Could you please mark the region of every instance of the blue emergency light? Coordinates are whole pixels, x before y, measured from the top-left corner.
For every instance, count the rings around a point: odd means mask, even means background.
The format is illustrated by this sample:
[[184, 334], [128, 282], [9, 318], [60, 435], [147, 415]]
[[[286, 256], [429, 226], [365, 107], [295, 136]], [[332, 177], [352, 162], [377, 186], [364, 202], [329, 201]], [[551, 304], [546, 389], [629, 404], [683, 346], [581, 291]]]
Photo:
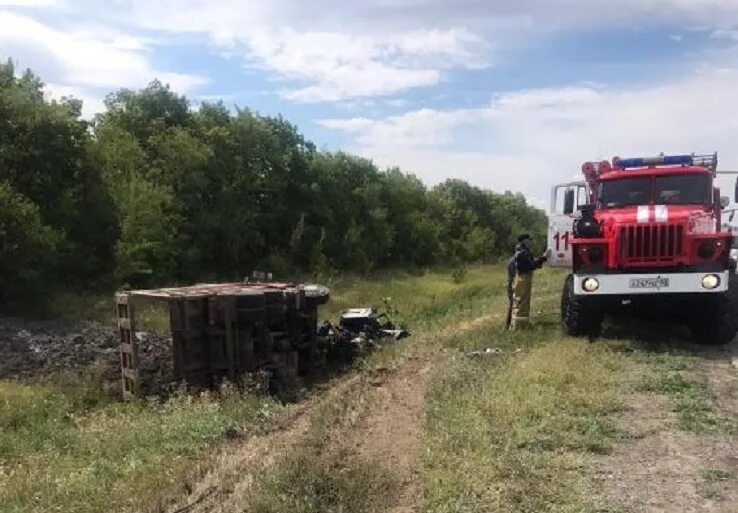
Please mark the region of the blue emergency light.
[[688, 165], [703, 166], [715, 170], [717, 165], [717, 153], [710, 155], [662, 155], [654, 157], [642, 157], [622, 159], [615, 158], [612, 165], [616, 168], [625, 169], [653, 166], [682, 165]]

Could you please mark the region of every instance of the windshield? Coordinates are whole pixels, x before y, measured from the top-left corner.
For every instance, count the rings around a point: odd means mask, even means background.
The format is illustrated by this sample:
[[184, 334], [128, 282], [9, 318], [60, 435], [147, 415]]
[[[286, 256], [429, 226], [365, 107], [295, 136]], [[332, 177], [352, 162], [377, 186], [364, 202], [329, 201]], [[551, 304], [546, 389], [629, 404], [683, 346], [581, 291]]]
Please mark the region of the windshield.
[[660, 204], [707, 204], [711, 203], [711, 190], [709, 177], [704, 175], [676, 175], [672, 176], [660, 176], [655, 178], [654, 188], [655, 198], [655, 203]]
[[[712, 204], [712, 197], [710, 177], [705, 175], [668, 175], [653, 177], [653, 204]], [[597, 198], [597, 204], [599, 208], [610, 208], [631, 205], [646, 205], [652, 202], [651, 188], [652, 178], [648, 177], [638, 177], [604, 181], [600, 183]]]
[[600, 208], [616, 207], [628, 205], [644, 205], [650, 203], [650, 187], [651, 179], [647, 177], [640, 178], [632, 178], [604, 181], [600, 183], [597, 198], [597, 203]]

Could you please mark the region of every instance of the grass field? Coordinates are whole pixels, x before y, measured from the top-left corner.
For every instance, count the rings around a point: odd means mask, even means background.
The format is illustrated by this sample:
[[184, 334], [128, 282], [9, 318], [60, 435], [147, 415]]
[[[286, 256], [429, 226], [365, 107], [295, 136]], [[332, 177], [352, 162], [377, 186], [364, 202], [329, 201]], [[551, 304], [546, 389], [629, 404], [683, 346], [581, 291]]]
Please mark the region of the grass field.
[[[564, 337], [558, 328], [558, 299], [563, 275], [547, 270], [536, 275], [532, 329], [511, 334], [502, 328], [506, 305], [502, 267], [473, 267], [459, 284], [445, 272], [416, 275], [390, 273], [369, 280], [347, 279], [332, 284], [332, 300], [320, 314], [332, 320], [342, 308], [369, 305], [388, 309], [396, 321], [414, 332], [409, 340], [372, 353], [349, 372], [357, 376], [350, 389], [325, 387], [308, 395], [317, 405], [309, 414], [309, 426], [296, 445], [256, 479], [238, 509], [259, 512], [338, 512], [385, 511], [402, 492], [393, 469], [353, 449], [351, 433], [368, 416], [377, 400], [375, 377], [412, 367], [412, 361], [429, 361], [430, 375], [422, 391], [422, 417], [418, 430], [421, 442], [415, 478], [420, 491], [418, 509], [431, 512], [617, 512], [599, 499], [599, 491], [590, 478], [592, 457], [607, 453], [626, 436], [612, 419], [623, 412], [626, 397], [636, 392], [664, 396], [677, 418], [676, 424], [665, 428], [697, 432], [723, 429], [707, 385], [693, 376], [694, 357], [680, 349], [643, 350], [638, 344], [612, 331], [596, 344]], [[0, 382], [0, 512], [83, 512], [159, 510], [180, 490], [185, 479], [202, 474], [233, 431], [254, 433], [280, 415], [282, 407], [267, 397], [240, 393], [227, 388], [218, 393], [175, 397], [165, 402], [118, 403], [99, 394], [80, 382], [56, 386]], [[725, 471], [706, 469], [702, 479], [717, 481], [729, 478]], [[497, 348], [492, 357], [465, 357], [467, 350]]]

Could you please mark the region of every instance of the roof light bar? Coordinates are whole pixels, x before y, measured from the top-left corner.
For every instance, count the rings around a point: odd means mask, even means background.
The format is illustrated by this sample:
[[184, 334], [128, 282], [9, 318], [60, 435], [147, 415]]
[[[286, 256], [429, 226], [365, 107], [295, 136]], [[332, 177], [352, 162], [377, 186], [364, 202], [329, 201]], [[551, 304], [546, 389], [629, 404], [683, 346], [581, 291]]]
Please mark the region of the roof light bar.
[[706, 167], [714, 171], [717, 166], [717, 153], [709, 155], [696, 155], [692, 154], [684, 155], [662, 155], [654, 157], [643, 157], [622, 159], [618, 157], [613, 158], [613, 167], [621, 169], [655, 166], [678, 165], [690, 165]]

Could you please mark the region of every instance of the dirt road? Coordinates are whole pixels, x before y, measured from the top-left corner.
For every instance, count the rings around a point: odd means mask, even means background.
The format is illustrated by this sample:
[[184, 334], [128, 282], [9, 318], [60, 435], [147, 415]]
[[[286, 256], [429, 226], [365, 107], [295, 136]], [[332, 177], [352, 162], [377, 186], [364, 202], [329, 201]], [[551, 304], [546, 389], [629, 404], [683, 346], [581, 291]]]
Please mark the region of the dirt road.
[[599, 479], [605, 491], [605, 501], [637, 513], [738, 513], [738, 341], [729, 346], [717, 348], [694, 347], [697, 363], [691, 377], [705, 385], [716, 412], [716, 426], [703, 429], [687, 430], [679, 428], [673, 405], [668, 397], [645, 392], [636, 393], [630, 396], [626, 409], [618, 418], [619, 427], [631, 438], [616, 445], [612, 454], [599, 458], [596, 464]]
[[[397, 486], [394, 491], [390, 511], [403, 512], [417, 511], [420, 506], [420, 489], [417, 476], [417, 460], [422, 446], [421, 437], [423, 399], [432, 363], [428, 357], [410, 356], [395, 368], [377, 370], [336, 379], [331, 386], [329, 397], [352, 396], [356, 398], [351, 413], [330, 427], [330, 433], [326, 433], [320, 451], [342, 460], [351, 458], [384, 467], [392, 476]], [[287, 409], [272, 430], [230, 443], [223, 449], [210, 468], [200, 479], [188, 486], [188, 492], [166, 508], [170, 513], [186, 511], [215, 513], [240, 510], [250, 503], [250, 495], [256, 476], [271, 471], [275, 463], [302, 445], [312, 443], [310, 430], [319, 419], [320, 409], [327, 398], [315, 397], [306, 402]]]

